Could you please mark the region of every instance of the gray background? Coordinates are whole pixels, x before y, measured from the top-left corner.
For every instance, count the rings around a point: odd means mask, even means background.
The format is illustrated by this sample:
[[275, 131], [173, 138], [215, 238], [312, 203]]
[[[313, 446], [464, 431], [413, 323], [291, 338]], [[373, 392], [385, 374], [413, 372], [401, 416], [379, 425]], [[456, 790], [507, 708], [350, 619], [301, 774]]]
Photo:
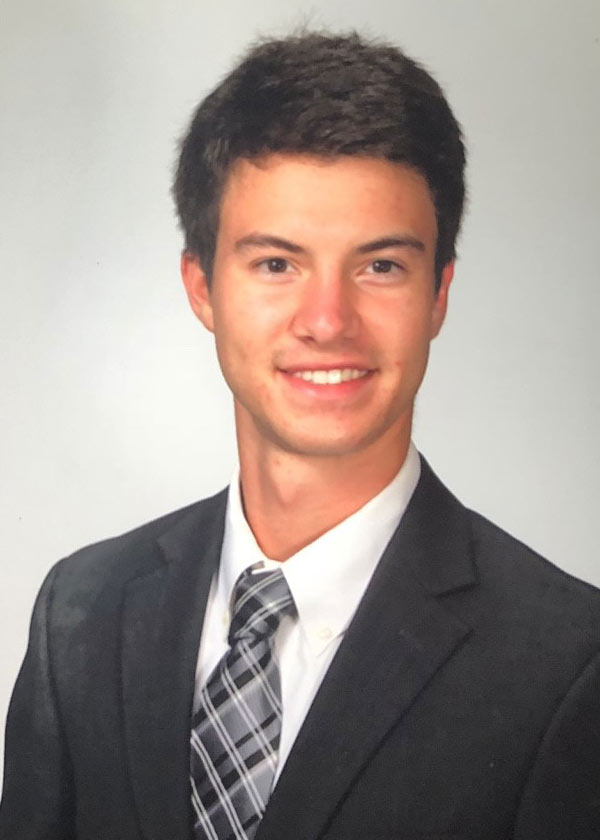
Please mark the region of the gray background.
[[470, 153], [470, 198], [446, 328], [434, 346], [428, 378], [418, 404], [414, 439], [444, 480], [464, 500], [574, 574], [600, 585], [597, 543], [600, 396], [597, 379], [599, 349], [598, 207], [600, 188], [600, 2], [533, 0], [330, 0], [326, 3], [231, 0], [218, 2], [18, 0], [0, 3], [1, 225], [1, 500], [0, 719], [24, 650], [31, 606], [43, 576], [54, 561], [80, 545], [117, 533], [220, 488], [227, 481], [235, 459], [229, 396], [220, 380], [210, 340], [188, 310], [178, 273], [180, 242], [168, 193], [176, 142], [193, 107], [256, 33], [282, 33], [299, 24], [358, 29], [392, 39], [435, 71], [465, 129]]

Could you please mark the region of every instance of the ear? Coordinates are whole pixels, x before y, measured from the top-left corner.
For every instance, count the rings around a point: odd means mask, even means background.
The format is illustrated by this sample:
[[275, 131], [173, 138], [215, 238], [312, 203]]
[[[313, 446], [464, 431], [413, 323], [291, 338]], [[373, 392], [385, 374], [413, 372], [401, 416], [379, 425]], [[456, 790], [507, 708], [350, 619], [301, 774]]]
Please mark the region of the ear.
[[208, 330], [214, 332], [214, 320], [209, 285], [205, 274], [197, 257], [188, 252], [184, 251], [181, 257], [181, 273], [190, 305], [194, 313]]
[[446, 264], [442, 271], [441, 280], [439, 288], [435, 294], [432, 310], [431, 330], [430, 335], [431, 339], [435, 338], [439, 333], [444, 322], [447, 309], [449, 289], [454, 273], [454, 261]]

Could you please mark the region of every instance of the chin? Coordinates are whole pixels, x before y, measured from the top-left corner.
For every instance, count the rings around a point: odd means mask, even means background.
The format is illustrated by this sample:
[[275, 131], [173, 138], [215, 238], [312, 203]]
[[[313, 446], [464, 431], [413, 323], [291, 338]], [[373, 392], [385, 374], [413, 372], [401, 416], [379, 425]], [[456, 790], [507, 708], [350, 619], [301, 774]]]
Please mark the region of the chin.
[[333, 434], [327, 436], [322, 434], [276, 435], [276, 442], [281, 449], [290, 453], [306, 457], [329, 457], [333, 458], [351, 455], [367, 448], [372, 441], [367, 435], [347, 435]]

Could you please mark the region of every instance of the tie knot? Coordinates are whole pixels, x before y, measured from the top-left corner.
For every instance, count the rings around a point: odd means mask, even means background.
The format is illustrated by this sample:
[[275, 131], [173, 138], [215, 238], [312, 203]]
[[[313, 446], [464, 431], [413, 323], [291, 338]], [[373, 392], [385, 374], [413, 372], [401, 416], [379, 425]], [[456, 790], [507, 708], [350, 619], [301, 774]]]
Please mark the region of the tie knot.
[[229, 633], [229, 645], [243, 638], [264, 637], [274, 634], [284, 616], [295, 614], [295, 604], [284, 576], [280, 568], [273, 571], [253, 574], [249, 570], [245, 570], [238, 579], [234, 588], [233, 599], [232, 616]]

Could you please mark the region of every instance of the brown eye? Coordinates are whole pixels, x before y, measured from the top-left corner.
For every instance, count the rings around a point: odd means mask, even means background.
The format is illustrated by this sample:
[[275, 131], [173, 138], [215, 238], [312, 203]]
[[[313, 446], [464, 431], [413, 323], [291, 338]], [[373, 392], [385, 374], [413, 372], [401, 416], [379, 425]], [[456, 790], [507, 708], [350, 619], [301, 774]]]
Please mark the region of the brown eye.
[[397, 264], [390, 260], [375, 260], [372, 264], [372, 268], [375, 273], [390, 273]]
[[269, 272], [276, 273], [281, 273], [285, 272], [288, 268], [288, 263], [286, 259], [280, 258], [272, 258], [265, 261], [264, 265]]

